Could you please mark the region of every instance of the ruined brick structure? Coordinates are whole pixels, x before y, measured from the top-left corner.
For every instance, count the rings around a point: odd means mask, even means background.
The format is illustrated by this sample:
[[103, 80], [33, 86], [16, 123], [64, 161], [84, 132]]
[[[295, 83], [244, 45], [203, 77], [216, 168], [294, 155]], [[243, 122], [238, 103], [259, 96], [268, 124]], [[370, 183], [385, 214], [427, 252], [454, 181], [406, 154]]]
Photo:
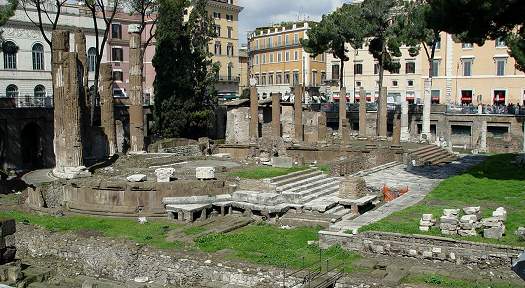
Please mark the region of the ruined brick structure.
[[[82, 122], [84, 125], [84, 127], [90, 127], [92, 123], [93, 115], [94, 110], [91, 109], [92, 105], [89, 93], [89, 75], [87, 59], [86, 44], [86, 36], [82, 30], [77, 30], [74, 34], [74, 44], [75, 42], [74, 52], [76, 52], [82, 68], [80, 72], [82, 73], [82, 86], [80, 102]], [[87, 128], [84, 129], [87, 130]]]
[[302, 106], [304, 91], [302, 86], [296, 86], [294, 89], [295, 98], [294, 99], [294, 115], [295, 135], [295, 139], [297, 142], [301, 142], [304, 140], [303, 119], [303, 115]]
[[144, 151], [144, 119], [143, 96], [143, 79], [142, 72], [143, 68], [141, 40], [141, 35], [132, 29], [130, 37], [129, 50], [129, 66], [130, 64], [129, 73], [130, 89], [129, 93], [130, 103], [129, 109], [130, 127], [130, 152], [140, 152]]

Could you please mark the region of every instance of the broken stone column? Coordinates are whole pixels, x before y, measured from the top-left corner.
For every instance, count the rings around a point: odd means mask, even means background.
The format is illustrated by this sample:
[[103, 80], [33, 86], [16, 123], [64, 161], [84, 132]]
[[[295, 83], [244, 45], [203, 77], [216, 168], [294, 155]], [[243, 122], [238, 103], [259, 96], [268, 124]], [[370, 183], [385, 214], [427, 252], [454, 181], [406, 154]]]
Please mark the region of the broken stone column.
[[387, 112], [388, 114], [387, 105], [387, 88], [385, 87], [384, 86], [380, 92], [379, 99], [377, 127], [377, 136], [382, 139], [386, 139], [387, 135]]
[[343, 125], [347, 122], [346, 115], [346, 88], [342, 87], [340, 91], [339, 104], [339, 133], [341, 137], [341, 138], [343, 142], [345, 138], [345, 133], [348, 131], [345, 131], [345, 125]]
[[56, 159], [56, 165], [53, 171], [54, 175], [60, 178], [72, 178], [89, 175], [89, 172], [85, 172], [85, 168], [83, 165], [83, 151], [81, 127], [81, 111], [80, 106], [81, 76], [78, 72], [79, 66], [78, 54], [74, 52], [63, 52], [68, 50], [69, 33], [62, 31], [53, 31], [53, 55], [54, 81], [54, 99], [55, 103], [54, 120], [54, 148]]
[[366, 105], [367, 107], [366, 98], [366, 93], [363, 87], [360, 88], [359, 115], [359, 138], [364, 139], [367, 137], [367, 123], [366, 117], [367, 119], [366, 110]]
[[396, 111], [394, 115], [393, 131], [392, 140], [392, 145], [395, 146], [399, 146], [401, 141], [401, 121], [400, 116], [398, 111]]
[[250, 87], [250, 127], [249, 125], [250, 140], [253, 144], [257, 141], [258, 135], [258, 125], [259, 121], [258, 112], [258, 102], [257, 89], [255, 86], [251, 86], [253, 87]]
[[423, 121], [422, 128], [421, 139], [428, 141], [427, 142], [431, 140], [430, 122], [431, 106], [431, 89], [432, 81], [430, 78], [426, 78], [424, 82], [424, 97], [423, 102], [424, 100], [423, 111]]
[[86, 36], [82, 30], [78, 29], [74, 35], [75, 44], [74, 51], [78, 54], [78, 58], [82, 66], [82, 90], [80, 102], [82, 111], [82, 123], [86, 126], [91, 126], [93, 120], [94, 114], [94, 110], [91, 108], [94, 107], [94, 98], [90, 100], [89, 89], [89, 84], [88, 80], [89, 74], [86, 47]]
[[326, 142], [327, 132], [327, 120], [326, 113], [324, 112], [318, 112], [318, 142]]
[[295, 133], [295, 140], [298, 142], [303, 142], [304, 139], [303, 120], [302, 102], [303, 98], [303, 87], [301, 86], [296, 86], [294, 89], [295, 98], [294, 103], [294, 111]]
[[113, 80], [112, 75], [112, 65], [109, 63], [104, 63], [100, 65], [100, 87], [101, 111], [101, 123], [104, 133], [106, 137], [107, 145], [107, 151], [110, 157], [118, 152], [117, 145], [116, 131], [114, 115], [114, 107], [112, 91]]
[[488, 131], [487, 125], [487, 121], [482, 121], [480, 131], [480, 144], [479, 151], [482, 152], [487, 152], [487, 129]]
[[272, 102], [272, 138], [277, 139], [281, 137], [281, 129], [280, 116], [281, 110], [280, 106], [281, 94], [279, 93], [273, 93], [271, 94]]
[[404, 98], [401, 103], [401, 132], [400, 138], [402, 142], [409, 142], [410, 138], [409, 128], [408, 107], [408, 102]]
[[130, 25], [129, 61], [129, 91], [130, 104], [129, 108], [130, 130], [130, 152], [135, 153], [139, 153], [144, 151], [144, 122], [143, 99], [143, 80], [142, 71], [143, 66], [141, 46], [141, 36], [135, 28]]

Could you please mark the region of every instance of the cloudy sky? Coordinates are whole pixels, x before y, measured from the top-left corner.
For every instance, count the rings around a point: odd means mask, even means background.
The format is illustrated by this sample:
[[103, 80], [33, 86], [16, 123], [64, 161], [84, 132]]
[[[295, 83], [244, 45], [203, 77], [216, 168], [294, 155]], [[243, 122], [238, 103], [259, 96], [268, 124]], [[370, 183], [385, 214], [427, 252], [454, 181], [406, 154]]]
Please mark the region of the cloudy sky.
[[310, 20], [319, 20], [322, 15], [333, 10], [346, 2], [351, 2], [351, 0], [239, 0], [239, 5], [245, 7], [239, 17], [239, 37], [242, 43], [246, 43], [247, 33], [254, 30], [256, 27], [279, 23], [283, 21]]

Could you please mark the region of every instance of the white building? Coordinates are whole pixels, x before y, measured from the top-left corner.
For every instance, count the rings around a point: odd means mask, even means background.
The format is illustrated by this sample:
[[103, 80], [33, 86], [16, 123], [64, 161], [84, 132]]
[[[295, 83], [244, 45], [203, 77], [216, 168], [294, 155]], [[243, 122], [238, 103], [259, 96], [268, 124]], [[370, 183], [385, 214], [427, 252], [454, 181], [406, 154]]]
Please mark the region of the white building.
[[[2, 54], [0, 58], [0, 97], [9, 97], [16, 98], [17, 107], [51, 105], [52, 101], [51, 56], [51, 48], [47, 43], [38, 28], [30, 20], [37, 22], [37, 10], [28, 10], [26, 14], [22, 7], [19, 7], [14, 16], [2, 27], [4, 42]], [[82, 6], [70, 5], [62, 9], [58, 28], [71, 31], [70, 50], [74, 49], [74, 31], [81, 28], [86, 35], [86, 45], [88, 52], [88, 58], [90, 74], [89, 79], [93, 82], [96, 50], [95, 46], [96, 38], [92, 18], [87, 14]], [[44, 24], [47, 37], [51, 39], [52, 31], [48, 21]], [[99, 18], [99, 27], [106, 27]], [[43, 21], [47, 21], [47, 17], [43, 15]], [[101, 62], [106, 62], [105, 54]], [[49, 17], [53, 18], [55, 14], [51, 13]]]

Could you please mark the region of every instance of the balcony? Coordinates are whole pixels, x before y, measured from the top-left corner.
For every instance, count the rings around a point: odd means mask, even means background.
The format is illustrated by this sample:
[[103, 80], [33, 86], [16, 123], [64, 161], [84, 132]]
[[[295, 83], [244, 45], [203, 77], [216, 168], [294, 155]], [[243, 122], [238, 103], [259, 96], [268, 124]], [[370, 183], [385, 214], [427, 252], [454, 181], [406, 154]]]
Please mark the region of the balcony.
[[0, 95], [0, 108], [53, 108], [53, 95], [40, 96], [28, 95], [13, 97], [7, 97], [4, 95]]

